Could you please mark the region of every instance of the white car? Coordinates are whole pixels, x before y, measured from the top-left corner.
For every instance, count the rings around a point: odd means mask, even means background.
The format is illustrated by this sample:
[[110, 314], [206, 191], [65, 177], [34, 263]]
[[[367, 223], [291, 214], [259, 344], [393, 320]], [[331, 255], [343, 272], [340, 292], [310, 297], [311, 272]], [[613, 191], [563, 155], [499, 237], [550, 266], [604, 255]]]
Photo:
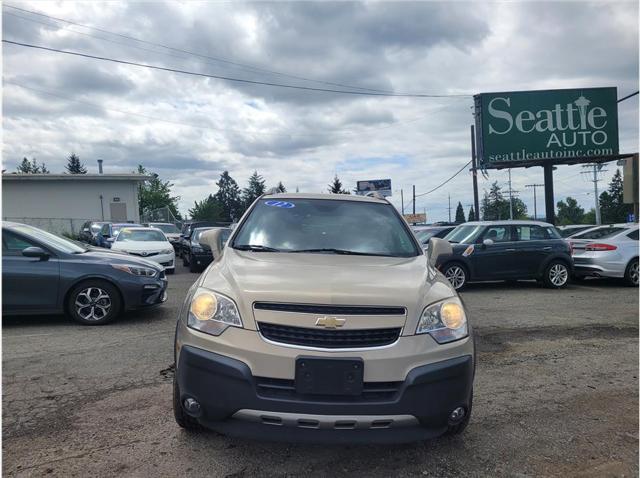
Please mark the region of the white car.
[[165, 235], [169, 241], [174, 247], [175, 250], [180, 239], [180, 230], [175, 224], [171, 223], [163, 223], [155, 222], [153, 223], [149, 223], [148, 226], [154, 228], [161, 230]]
[[567, 239], [572, 246], [575, 274], [578, 278], [588, 276], [618, 278], [624, 278], [628, 285], [638, 286], [639, 276], [638, 269], [639, 245], [638, 240], [640, 227], [636, 224], [614, 224], [591, 229]]
[[128, 228], [122, 228], [113, 242], [111, 248], [112, 250], [125, 252], [129, 254], [139, 256], [158, 263], [164, 267], [166, 273], [171, 274], [175, 272], [175, 253], [173, 247], [165, 235], [161, 230], [150, 227], [132, 227]]

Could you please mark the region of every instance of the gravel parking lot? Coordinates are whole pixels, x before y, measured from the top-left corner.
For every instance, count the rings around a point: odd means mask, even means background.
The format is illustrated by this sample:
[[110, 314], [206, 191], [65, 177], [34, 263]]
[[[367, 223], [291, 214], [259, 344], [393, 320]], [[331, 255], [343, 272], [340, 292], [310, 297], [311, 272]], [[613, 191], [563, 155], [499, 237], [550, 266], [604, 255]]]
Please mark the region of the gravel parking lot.
[[387, 446], [316, 446], [252, 442], [226, 438], [213, 433], [192, 435], [176, 427], [171, 411], [172, 343], [177, 311], [188, 287], [197, 277], [181, 267], [169, 280], [169, 300], [162, 308], [128, 315], [106, 327], [82, 327], [61, 316], [3, 318], [3, 474], [10, 476], [181, 476], [459, 476], [638, 476], [638, 291], [616, 283], [588, 281], [555, 292], [532, 283], [472, 285], [462, 294], [477, 334], [478, 356], [473, 415], [470, 426], [463, 436], [407, 445]]

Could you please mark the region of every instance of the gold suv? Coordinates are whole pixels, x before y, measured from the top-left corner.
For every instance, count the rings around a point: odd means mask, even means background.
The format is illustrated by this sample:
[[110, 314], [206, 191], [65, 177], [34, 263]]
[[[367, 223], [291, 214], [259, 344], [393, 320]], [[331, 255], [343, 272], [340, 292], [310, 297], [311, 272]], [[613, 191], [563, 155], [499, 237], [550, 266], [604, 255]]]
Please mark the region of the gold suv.
[[220, 230], [208, 231], [201, 240], [210, 245], [216, 259], [190, 289], [179, 316], [175, 341], [174, 411], [177, 424], [188, 429], [208, 428], [230, 435], [279, 440], [341, 443], [400, 442], [426, 439], [446, 433], [459, 433], [466, 427], [471, 413], [475, 364], [473, 337], [464, 306], [448, 280], [433, 267], [439, 255], [452, 253], [450, 245], [439, 239], [432, 239], [427, 257], [413, 233], [394, 207], [382, 198], [343, 195], [307, 194], [277, 194], [260, 196], [245, 214], [223, 248]]

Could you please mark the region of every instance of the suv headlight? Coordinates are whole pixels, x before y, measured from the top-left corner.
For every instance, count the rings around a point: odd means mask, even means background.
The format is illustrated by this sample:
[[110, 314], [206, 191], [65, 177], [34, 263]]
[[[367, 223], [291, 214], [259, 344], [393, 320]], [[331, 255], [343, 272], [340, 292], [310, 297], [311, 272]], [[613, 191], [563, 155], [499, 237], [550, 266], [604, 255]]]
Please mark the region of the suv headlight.
[[450, 298], [430, 305], [424, 309], [421, 316], [416, 330], [416, 334], [420, 334], [429, 333], [438, 343], [442, 344], [461, 339], [468, 336], [468, 327], [467, 320], [463, 305], [458, 298]]
[[238, 327], [242, 328], [243, 325], [235, 303], [227, 297], [204, 288], [198, 288], [192, 298], [190, 303], [187, 324], [189, 327], [211, 335], [219, 336], [225, 330], [230, 326]]
[[201, 247], [200, 243], [195, 242], [191, 242], [191, 247], [193, 252], [200, 253], [201, 253], [205, 250]]
[[149, 277], [153, 277], [157, 274], [157, 270], [150, 268], [146, 267], [129, 265], [125, 264], [111, 264], [112, 267], [118, 270], [137, 276]]

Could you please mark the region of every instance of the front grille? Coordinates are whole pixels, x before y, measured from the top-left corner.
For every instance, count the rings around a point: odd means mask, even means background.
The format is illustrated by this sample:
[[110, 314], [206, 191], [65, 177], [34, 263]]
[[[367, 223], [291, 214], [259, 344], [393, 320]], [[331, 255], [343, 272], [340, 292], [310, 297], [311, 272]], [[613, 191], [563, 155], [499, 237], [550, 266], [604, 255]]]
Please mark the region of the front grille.
[[[367, 402], [386, 401], [393, 399], [398, 393], [403, 382], [364, 382], [362, 394], [358, 396], [348, 395], [349, 396], [331, 395], [313, 395], [314, 400], [335, 402], [338, 401], [342, 402], [347, 401]], [[302, 399], [306, 396], [297, 393], [294, 380], [259, 377], [255, 377], [257, 392], [259, 396], [266, 398], [295, 399]]]
[[367, 306], [329, 305], [299, 304], [260, 302], [256, 302], [253, 307], [258, 310], [262, 310], [316, 314], [333, 315], [405, 315], [405, 307]]
[[401, 328], [358, 329], [334, 331], [265, 323], [259, 322], [258, 326], [261, 333], [266, 339], [279, 343], [324, 348], [348, 348], [373, 347], [387, 345], [396, 341], [400, 334]]
[[144, 257], [150, 257], [159, 254], [158, 252], [153, 252], [143, 253], [134, 251], [130, 251], [129, 254]]

